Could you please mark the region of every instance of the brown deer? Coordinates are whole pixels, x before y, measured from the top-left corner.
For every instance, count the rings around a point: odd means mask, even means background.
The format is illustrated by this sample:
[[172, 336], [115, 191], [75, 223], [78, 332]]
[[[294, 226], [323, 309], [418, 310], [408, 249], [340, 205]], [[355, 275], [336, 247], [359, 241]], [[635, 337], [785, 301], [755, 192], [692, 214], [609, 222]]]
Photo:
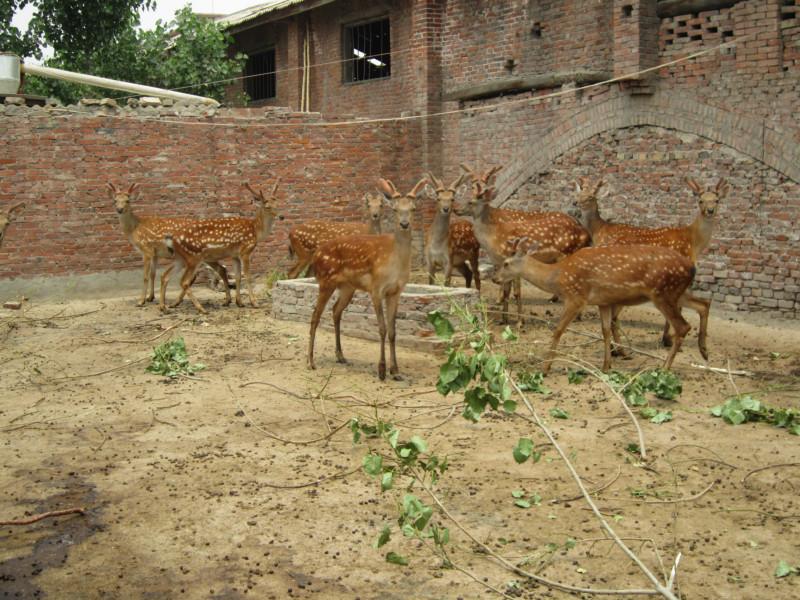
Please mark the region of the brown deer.
[[[338, 290], [339, 294], [332, 310], [336, 343], [336, 357], [338, 362], [346, 363], [341, 347], [340, 334], [341, 315], [358, 289], [370, 294], [378, 322], [381, 344], [378, 374], [381, 381], [386, 377], [385, 342], [388, 329], [390, 356], [390, 374], [399, 377], [395, 348], [395, 321], [400, 296], [410, 276], [412, 245], [412, 226], [417, 197], [427, 181], [424, 177], [405, 195], [400, 194], [390, 181], [379, 178], [379, 188], [386, 197], [394, 213], [395, 229], [394, 234], [348, 236], [320, 244], [313, 258], [312, 265], [319, 287], [319, 294], [311, 319], [308, 352], [308, 365], [310, 369], [315, 369], [314, 354], [315, 334], [323, 311], [334, 291]], [[385, 317], [383, 305], [384, 301], [386, 306]]]
[[[540, 245], [540, 259], [553, 262], [582, 248], [588, 243], [589, 235], [572, 217], [562, 213], [543, 213], [539, 219], [509, 221], [497, 216], [490, 203], [494, 196], [494, 190], [491, 186], [491, 178], [485, 184], [482, 179], [473, 181], [473, 193], [469, 203], [468, 214], [472, 221], [475, 235], [497, 269], [502, 265], [505, 258], [514, 253], [514, 248], [510, 241], [522, 237], [526, 237]], [[508, 300], [511, 282], [507, 281], [503, 287], [502, 310], [504, 323], [508, 321]], [[522, 321], [522, 306], [520, 284], [515, 281], [518, 319]]]
[[463, 220], [451, 221], [455, 197], [466, 176], [463, 174], [448, 186], [432, 174], [428, 172], [429, 181], [435, 190], [437, 204], [435, 216], [426, 236], [425, 249], [425, 258], [429, 279], [429, 284], [433, 285], [435, 272], [440, 267], [444, 270], [444, 285], [450, 287], [453, 268], [457, 269], [465, 278], [465, 286], [469, 289], [474, 275], [476, 289], [480, 290], [480, 276], [478, 264], [480, 245], [474, 233], [471, 223]]
[[[258, 307], [253, 288], [250, 273], [250, 257], [257, 244], [270, 235], [275, 218], [284, 219], [276, 211], [277, 200], [276, 195], [280, 182], [278, 177], [268, 200], [262, 191], [256, 191], [246, 182], [245, 187], [252, 195], [257, 206], [255, 216], [251, 218], [233, 217], [197, 220], [189, 227], [175, 234], [168, 234], [164, 240], [167, 247], [174, 252], [175, 258], [185, 265], [181, 280], [181, 293], [171, 307], [178, 306], [186, 294], [200, 313], [206, 312], [191, 292], [190, 286], [196, 270], [202, 262], [216, 261], [226, 258], [234, 258], [236, 286], [235, 302], [239, 306], [243, 306], [241, 298], [241, 277], [243, 272], [248, 288], [250, 302], [253, 307]], [[162, 275], [161, 298], [161, 305], [164, 310], [164, 295], [169, 270]]]
[[[164, 237], [168, 234], [173, 234], [190, 226], [195, 220], [183, 218], [157, 217], [139, 217], [132, 210], [131, 199], [138, 189], [138, 183], [131, 184], [127, 190], [117, 188], [111, 181], [107, 185], [123, 230], [127, 238], [142, 255], [144, 263], [143, 284], [142, 294], [136, 306], [143, 306], [146, 302], [154, 300], [154, 285], [158, 258], [170, 258], [172, 254], [164, 243]], [[227, 281], [227, 272], [221, 264], [212, 261], [209, 265], [223, 281]], [[226, 290], [226, 304], [230, 303], [230, 292]], [[165, 290], [162, 283], [162, 304]]]
[[695, 268], [691, 260], [670, 249], [657, 246], [641, 245], [583, 248], [555, 264], [546, 264], [536, 258], [540, 249], [535, 242], [527, 246], [528, 240], [514, 240], [515, 251], [512, 257], [506, 259], [494, 279], [498, 282], [505, 282], [519, 276], [543, 290], [557, 295], [564, 301], [564, 311], [553, 335], [551, 346], [542, 371], [548, 373], [560, 339], [567, 327], [586, 305], [599, 306], [604, 342], [604, 356], [603, 371], [607, 371], [611, 364], [611, 335], [619, 345], [619, 332], [611, 317], [616, 307], [652, 302], [673, 327], [676, 333], [675, 340], [663, 367], [669, 369], [690, 327], [681, 314], [679, 304], [681, 297], [692, 282], [695, 275]]
[[[593, 186], [583, 179], [576, 183], [577, 200], [582, 222], [592, 235], [593, 245], [598, 246], [645, 244], [671, 248], [696, 263], [698, 257], [709, 245], [718, 204], [728, 194], [730, 187], [724, 179], [720, 179], [714, 188], [705, 190], [693, 179], [687, 177], [686, 181], [698, 201], [699, 213], [692, 223], [684, 227], [650, 228], [607, 222], [600, 216], [597, 201], [607, 196], [609, 192], [598, 193], [604, 183], [601, 179]], [[700, 319], [698, 345], [702, 356], [707, 360], [708, 356], [706, 343], [710, 301], [696, 296], [689, 289], [681, 299], [680, 306], [686, 306], [698, 312]], [[662, 336], [662, 344], [668, 348], [672, 342], [667, 321]], [[623, 353], [620, 347], [619, 353]]]
[[287, 278], [292, 279], [296, 278], [310, 265], [315, 251], [320, 244], [343, 236], [362, 234], [381, 234], [381, 227], [383, 200], [383, 196], [379, 194], [367, 193], [364, 197], [369, 223], [336, 222], [316, 220], [306, 222], [292, 229], [289, 234], [290, 247], [289, 252], [296, 257], [297, 261], [290, 269]]
[[7, 212], [0, 211], [0, 248], [2, 245], [6, 230], [12, 221], [16, 220], [17, 215], [13, 214], [16, 210], [21, 210], [25, 205], [24, 201], [10, 207]]

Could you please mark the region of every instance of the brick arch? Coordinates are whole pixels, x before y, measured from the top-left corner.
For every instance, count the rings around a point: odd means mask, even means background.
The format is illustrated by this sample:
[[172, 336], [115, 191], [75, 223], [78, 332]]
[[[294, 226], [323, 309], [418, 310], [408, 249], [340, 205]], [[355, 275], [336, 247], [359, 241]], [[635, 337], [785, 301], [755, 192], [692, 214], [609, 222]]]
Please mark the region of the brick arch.
[[618, 96], [591, 106], [561, 121], [545, 136], [529, 146], [531, 150], [515, 159], [501, 174], [498, 180], [498, 204], [502, 205], [530, 178], [543, 171], [558, 157], [598, 134], [611, 130], [640, 126], [656, 126], [697, 135], [728, 146], [763, 163], [800, 184], [800, 144], [795, 140], [800, 138], [800, 131], [781, 133], [763, 119], [727, 111], [701, 102], [688, 96], [682, 91], [679, 96], [666, 93], [658, 93], [652, 96]]

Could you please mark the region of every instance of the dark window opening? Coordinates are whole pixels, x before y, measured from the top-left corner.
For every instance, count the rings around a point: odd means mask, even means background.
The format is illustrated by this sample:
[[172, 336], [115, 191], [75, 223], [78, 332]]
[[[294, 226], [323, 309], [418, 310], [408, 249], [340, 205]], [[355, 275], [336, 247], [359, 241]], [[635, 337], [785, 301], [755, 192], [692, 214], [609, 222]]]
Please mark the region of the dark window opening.
[[633, 13], [633, 6], [631, 5], [624, 5], [622, 8], [622, 13], [623, 17], [631, 17]]
[[390, 25], [388, 18], [382, 20], [356, 25], [346, 26], [344, 30], [344, 82], [355, 82], [389, 77], [391, 73]]
[[710, 27], [706, 30], [710, 33], [716, 33], [718, 32], [718, 28], [714, 26]]
[[532, 27], [531, 32], [532, 36], [535, 38], [541, 38], [542, 36], [542, 27], [540, 22], [535, 22]]
[[248, 57], [245, 68], [245, 90], [251, 100], [253, 101], [276, 98], [275, 48], [263, 52], [253, 54]]

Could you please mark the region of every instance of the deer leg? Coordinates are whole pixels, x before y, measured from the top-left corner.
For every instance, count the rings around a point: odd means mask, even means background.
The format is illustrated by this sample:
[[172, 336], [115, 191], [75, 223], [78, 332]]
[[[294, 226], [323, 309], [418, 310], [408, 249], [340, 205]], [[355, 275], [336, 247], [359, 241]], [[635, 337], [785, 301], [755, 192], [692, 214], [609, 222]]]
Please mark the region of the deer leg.
[[175, 266], [180, 259], [175, 260], [169, 265], [167, 267], [162, 274], [161, 278], [160, 291], [160, 296], [159, 307], [162, 312], [165, 312], [167, 308], [165, 300], [166, 290], [170, 277], [170, 275]]
[[144, 306], [146, 300], [148, 289], [148, 282], [149, 282], [151, 267], [152, 269], [151, 257], [145, 255], [143, 258], [143, 288], [141, 296], [138, 302], [137, 301], [137, 306]]
[[508, 311], [509, 297], [511, 293], [512, 282], [509, 281], [503, 284], [501, 301], [502, 307], [502, 315], [501, 324], [508, 324]]
[[146, 300], [151, 303], [155, 297], [155, 279], [157, 268], [157, 259], [155, 255], [154, 255], [151, 260], [149, 278], [149, 286], [147, 295]]
[[444, 287], [451, 287], [453, 266], [452, 261], [448, 259], [443, 266], [444, 276]]
[[564, 311], [560, 320], [554, 332], [549, 352], [542, 369], [543, 374], [548, 374], [560, 339], [564, 332], [575, 317], [583, 308], [583, 302], [569, 302], [565, 301]]
[[654, 303], [659, 310], [664, 316], [675, 331], [675, 337], [671, 348], [664, 365], [664, 369], [670, 369], [674, 359], [681, 346], [683, 340], [685, 336], [691, 328], [681, 314], [679, 304], [681, 299], [671, 302], [663, 299], [659, 299]]
[[336, 350], [335, 349], [337, 362], [347, 365], [347, 361], [344, 356], [342, 351], [340, 337], [340, 324], [342, 315], [344, 311], [350, 303], [355, 292], [355, 288], [350, 287], [339, 289], [339, 295], [332, 309], [335, 334]]
[[390, 373], [395, 380], [401, 380], [399, 373], [399, 368], [397, 363], [395, 343], [396, 339], [396, 319], [400, 297], [400, 291], [396, 293], [386, 297], [386, 313], [388, 334], [390, 354]]
[[[465, 280], [465, 287], [470, 289], [472, 281], [472, 270], [468, 267], [466, 263], [462, 263], [455, 268], [461, 273]], [[476, 283], [477, 286], [477, 280]]]
[[670, 334], [670, 324], [668, 320], [665, 320], [662, 336], [661, 342], [663, 347], [670, 348], [673, 344], [672, 336]]
[[611, 324], [611, 329], [614, 342], [614, 346], [611, 352], [611, 356], [620, 357], [627, 360], [632, 356], [626, 351], [622, 345], [621, 340], [618, 315], [621, 313], [623, 306], [616, 305], [612, 307]]
[[309, 369], [315, 369], [314, 356], [314, 352], [315, 334], [322, 314], [331, 296], [336, 288], [334, 287], [324, 287], [320, 285], [318, 298], [312, 316], [310, 326], [309, 342], [307, 360]]
[[517, 323], [521, 326], [523, 322], [523, 312], [521, 292], [521, 278], [517, 278], [514, 282], [514, 290], [517, 307]]
[[680, 297], [679, 305], [682, 307], [686, 306], [694, 310], [698, 313], [700, 318], [698, 340], [698, 347], [703, 359], [708, 360], [708, 353], [706, 344], [708, 323], [710, 308], [710, 301], [697, 297], [687, 291]]
[[191, 290], [192, 282], [197, 270], [197, 265], [193, 266], [187, 266], [181, 278], [181, 285], [183, 293], [180, 297], [181, 302], [184, 293], [188, 297], [200, 314], [208, 314], [196, 298]]
[[385, 347], [386, 334], [387, 332], [381, 296], [375, 293], [371, 293], [372, 300], [378, 323], [380, 338], [380, 360], [378, 366], [378, 374], [380, 380], [385, 380], [386, 374]]
[[480, 292], [481, 286], [478, 255], [477, 254], [469, 259], [471, 271], [474, 278], [475, 284], [475, 288]]
[[613, 308], [610, 306], [607, 305], [603, 306], [598, 306], [601, 320], [601, 326], [604, 344], [604, 360], [602, 370], [603, 372], [607, 372], [610, 368], [611, 364], [611, 344], [612, 322], [612, 314]]
[[242, 265], [241, 261], [239, 257], [234, 257], [235, 281], [235, 302], [238, 307], [243, 307], [243, 303], [241, 299], [241, 287]]
[[246, 253], [243, 253], [241, 257], [244, 274], [248, 289], [250, 301], [252, 307], [257, 308], [258, 306], [255, 295], [254, 290], [252, 283], [250, 271], [250, 252]]
[[427, 255], [425, 258], [427, 273], [428, 271], [428, 277], [429, 285], [435, 285], [435, 279], [436, 265]]
[[223, 283], [226, 299], [223, 304], [223, 306], [228, 306], [231, 302], [231, 296], [227, 276], [227, 271], [222, 264], [217, 262], [209, 263], [208, 262], [208, 266], [219, 276]]
[[287, 277], [289, 279], [294, 279], [298, 277], [302, 271], [307, 265], [308, 263], [299, 257], [297, 261], [292, 267], [289, 271]]

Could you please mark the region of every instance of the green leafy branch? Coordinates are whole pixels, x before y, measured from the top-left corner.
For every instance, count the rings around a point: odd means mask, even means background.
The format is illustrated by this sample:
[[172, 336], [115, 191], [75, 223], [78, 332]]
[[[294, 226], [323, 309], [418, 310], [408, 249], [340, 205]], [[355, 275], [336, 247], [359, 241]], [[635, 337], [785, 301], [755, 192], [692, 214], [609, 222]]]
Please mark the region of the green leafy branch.
[[191, 376], [206, 367], [201, 363], [190, 364], [184, 340], [181, 336], [169, 341], [165, 342], [154, 348], [150, 364], [146, 367], [146, 371], [152, 373], [165, 376], [171, 378], [175, 378], [181, 376]]
[[800, 411], [789, 408], [779, 408], [768, 406], [749, 394], [735, 396], [727, 400], [724, 404], [716, 406], [711, 409], [711, 415], [722, 418], [728, 424], [737, 425], [747, 422], [765, 422], [777, 427], [786, 429], [791, 434], [800, 436]]

